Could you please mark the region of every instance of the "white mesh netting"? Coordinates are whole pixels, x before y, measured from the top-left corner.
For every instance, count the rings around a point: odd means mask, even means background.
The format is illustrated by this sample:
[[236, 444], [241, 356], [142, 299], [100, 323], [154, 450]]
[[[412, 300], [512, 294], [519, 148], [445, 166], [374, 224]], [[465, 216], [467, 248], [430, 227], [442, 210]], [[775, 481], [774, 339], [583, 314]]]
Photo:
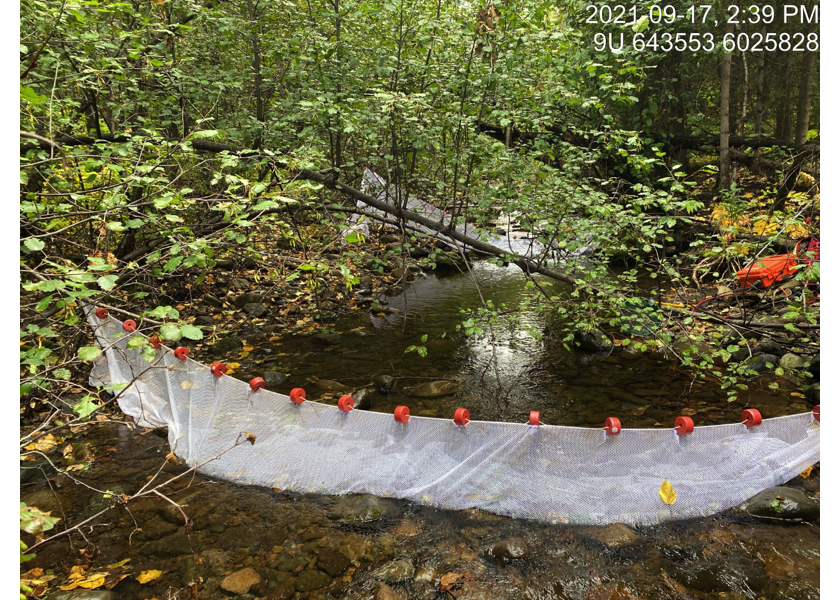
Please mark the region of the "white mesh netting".
[[[355, 410], [343, 414], [336, 406], [310, 402], [294, 405], [288, 396], [263, 389], [254, 394], [248, 384], [229, 376], [215, 377], [208, 367], [190, 359], [178, 360], [166, 346], [156, 351], [151, 361], [143, 360], [140, 349], [126, 349], [127, 340], [142, 334], [125, 332], [120, 322], [110, 317], [100, 320], [90, 311], [89, 320], [104, 351], [90, 374], [92, 385], [129, 384], [117, 397], [121, 409], [144, 427], [168, 427], [169, 441], [175, 453], [204, 474], [237, 483], [321, 494], [368, 493], [451, 509], [476, 508], [505, 515], [558, 523], [601, 524], [611, 523], [644, 524], [710, 515], [728, 509], [769, 487], [791, 479], [819, 460], [820, 429], [811, 412], [770, 419], [751, 429], [740, 423], [698, 427], [689, 435], [679, 436], [672, 429], [623, 429], [617, 436], [606, 436], [604, 429], [473, 421], [460, 428], [451, 420], [412, 416], [406, 425], [396, 421], [393, 415]], [[658, 493], [665, 479], [676, 491], [676, 503], [667, 506]], [[256, 435], [256, 445], [243, 444], [226, 453], [243, 430]]]

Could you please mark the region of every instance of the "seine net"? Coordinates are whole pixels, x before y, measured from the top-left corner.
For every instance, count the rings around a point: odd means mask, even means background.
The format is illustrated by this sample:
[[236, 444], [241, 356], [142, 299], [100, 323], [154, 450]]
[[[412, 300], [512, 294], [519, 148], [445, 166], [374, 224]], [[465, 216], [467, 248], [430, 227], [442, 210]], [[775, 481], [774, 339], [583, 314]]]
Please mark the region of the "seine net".
[[[335, 406], [312, 402], [292, 403], [289, 396], [262, 389], [254, 393], [248, 384], [227, 375], [217, 378], [208, 367], [190, 359], [180, 360], [165, 346], [144, 357], [141, 349], [126, 347], [137, 332], [126, 332], [120, 322], [110, 317], [99, 319], [91, 309], [88, 319], [104, 352], [96, 361], [90, 378], [93, 385], [113, 386], [121, 409], [143, 427], [166, 427], [173, 451], [201, 473], [237, 483], [319, 494], [367, 493], [451, 509], [474, 508], [505, 515], [557, 523], [596, 524], [614, 523], [645, 524], [711, 515], [734, 506], [769, 487], [783, 483], [819, 461], [820, 426], [811, 413], [767, 419], [751, 429], [740, 423], [696, 427], [692, 433], [680, 436], [672, 429], [626, 429], [609, 437], [603, 429], [472, 421], [462, 428], [450, 420], [412, 416], [404, 425], [392, 415], [356, 410], [344, 414]], [[667, 480], [675, 490], [676, 500], [667, 505], [660, 491]], [[245, 430], [255, 435], [256, 443], [230, 447]]]

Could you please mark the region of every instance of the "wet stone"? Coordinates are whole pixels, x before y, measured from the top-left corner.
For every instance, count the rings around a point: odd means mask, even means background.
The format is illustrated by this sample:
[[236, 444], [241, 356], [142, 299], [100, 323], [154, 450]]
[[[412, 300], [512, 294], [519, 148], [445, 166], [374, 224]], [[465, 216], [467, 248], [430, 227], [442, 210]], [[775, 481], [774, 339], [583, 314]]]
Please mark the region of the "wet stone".
[[279, 371], [265, 371], [261, 375], [265, 382], [267, 387], [270, 388], [279, 386], [286, 381], [286, 374]]
[[454, 381], [435, 381], [419, 384], [406, 390], [411, 394], [417, 397], [424, 398], [434, 398], [454, 394], [462, 390], [461, 383]]
[[317, 567], [325, 572], [332, 577], [337, 577], [342, 574], [351, 564], [349, 558], [340, 552], [329, 548], [322, 548], [318, 553], [318, 558]]
[[269, 309], [264, 305], [260, 303], [246, 303], [243, 308], [248, 317], [253, 318], [263, 318], [269, 313]]
[[820, 383], [810, 384], [804, 391], [804, 394], [806, 398], [810, 403], [815, 404], [820, 404]]
[[231, 574], [223, 579], [220, 587], [224, 590], [236, 594], [246, 594], [252, 587], [262, 581], [260, 576], [253, 568], [249, 567]]
[[779, 366], [786, 370], [791, 370], [798, 369], [802, 368], [805, 363], [804, 359], [798, 355], [791, 353], [783, 355], [779, 361]]
[[263, 295], [259, 293], [249, 292], [239, 295], [234, 301], [234, 305], [238, 308], [244, 308], [251, 304], [260, 304], [263, 300]]
[[298, 592], [308, 592], [328, 586], [332, 583], [332, 578], [324, 572], [317, 570], [308, 570], [300, 573], [296, 581], [295, 588]]
[[388, 394], [392, 392], [395, 388], [396, 384], [396, 380], [394, 377], [387, 375], [379, 375], [372, 380], [377, 391], [383, 394]]
[[268, 596], [268, 600], [289, 600], [294, 597], [296, 590], [296, 578], [289, 578], [280, 583], [272, 590]]
[[403, 559], [398, 559], [390, 562], [377, 569], [372, 572], [373, 577], [380, 580], [391, 583], [397, 583], [408, 580], [413, 578], [415, 569], [414, 565], [410, 562]]
[[189, 538], [182, 530], [166, 537], [152, 541], [139, 547], [138, 553], [148, 556], [153, 556], [159, 558], [169, 558], [186, 555], [192, 555], [193, 553]]
[[212, 347], [212, 351], [217, 354], [226, 354], [230, 352], [238, 351], [242, 348], [242, 344], [237, 338], [231, 337], [223, 338], [217, 342]]
[[487, 551], [489, 555], [498, 560], [512, 560], [527, 559], [531, 557], [532, 553], [531, 549], [526, 540], [520, 537], [513, 537], [504, 539], [498, 542]]
[[20, 463], [20, 481], [21, 485], [27, 483], [39, 481], [44, 479], [55, 473], [55, 468], [45, 459]]
[[587, 528], [581, 532], [588, 537], [592, 538], [611, 548], [616, 548], [624, 546], [633, 542], [638, 538], [637, 534], [627, 525], [619, 523], [615, 523], [606, 526], [592, 527]]
[[331, 514], [344, 522], [360, 522], [365, 523], [377, 521], [382, 518], [384, 514], [389, 513], [393, 511], [393, 503], [385, 500], [376, 496], [366, 494], [357, 496], [347, 496], [339, 497], [336, 501]]
[[299, 568], [305, 568], [311, 561], [311, 555], [300, 554], [293, 556], [288, 553], [282, 553], [276, 558], [272, 564], [272, 567], [279, 571], [292, 572]]
[[[779, 357], [771, 354], [762, 354], [752, 358], [745, 363], [744, 368], [747, 370], [752, 370], [758, 373], [766, 372], [773, 368], [779, 362]], [[768, 364], [772, 366], [767, 367]]]
[[311, 339], [314, 344], [319, 345], [327, 346], [332, 345], [337, 345], [341, 343], [341, 336], [338, 334], [329, 334], [319, 333], [311, 336], [310, 340]]
[[59, 492], [54, 492], [48, 489], [44, 489], [22, 495], [21, 494], [20, 501], [26, 503], [27, 506], [34, 506], [45, 512], [49, 512], [54, 517], [62, 517], [62, 510], [66, 512], [72, 508], [70, 500]]
[[759, 517], [768, 517], [791, 521], [798, 521], [803, 520], [810, 521], [818, 519], [820, 515], [820, 503], [816, 500], [812, 499], [800, 490], [783, 487], [775, 487], [765, 490], [738, 506], [732, 511]]
[[376, 587], [373, 598], [375, 600], [403, 600], [403, 597], [396, 591], [384, 583], [379, 582]]
[[783, 347], [777, 342], [772, 340], [762, 340], [758, 345], [758, 354], [771, 354], [776, 356], [781, 357], [785, 354]]
[[372, 406], [372, 393], [370, 389], [363, 388], [353, 393], [352, 396], [354, 400], [354, 407], [358, 409], [367, 410]]
[[324, 392], [341, 392], [346, 391], [350, 388], [339, 382], [331, 380], [323, 379], [319, 379], [312, 384], [317, 389]]
[[806, 369], [818, 382], [820, 379], [820, 355], [818, 354], [812, 358], [806, 367]]
[[300, 534], [299, 538], [302, 543], [304, 543], [320, 539], [329, 533], [329, 530], [321, 527], [314, 526], [307, 529]]
[[595, 352], [607, 351], [613, 348], [612, 342], [600, 331], [589, 332], [578, 330], [574, 332], [574, 340], [575, 346], [584, 351]]
[[178, 525], [161, 520], [151, 520], [151, 522], [145, 524], [139, 533], [139, 538], [145, 540], [156, 540], [171, 534], [177, 532], [179, 528]]

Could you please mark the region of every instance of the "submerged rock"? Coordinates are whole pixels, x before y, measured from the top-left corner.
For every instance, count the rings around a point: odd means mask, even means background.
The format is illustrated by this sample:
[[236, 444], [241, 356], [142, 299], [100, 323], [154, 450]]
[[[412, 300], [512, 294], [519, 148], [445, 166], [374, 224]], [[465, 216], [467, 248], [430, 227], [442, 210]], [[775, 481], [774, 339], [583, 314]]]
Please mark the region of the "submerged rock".
[[377, 391], [383, 394], [388, 394], [392, 392], [395, 388], [396, 384], [396, 380], [394, 377], [387, 375], [379, 375], [372, 380]]
[[765, 490], [733, 509], [733, 512], [760, 517], [769, 517], [788, 521], [815, 520], [820, 517], [820, 502], [811, 498], [803, 491], [784, 487], [774, 487]]
[[333, 345], [337, 345], [341, 343], [341, 336], [338, 334], [329, 334], [319, 333], [311, 336], [311, 339], [314, 344], [326, 346]]
[[246, 303], [242, 308], [245, 312], [248, 317], [253, 318], [261, 318], [267, 315], [269, 311], [268, 307], [260, 303]]
[[217, 354], [224, 354], [240, 350], [242, 347], [242, 343], [236, 338], [232, 337], [228, 337], [220, 340], [212, 346], [212, 351]]
[[532, 553], [530, 546], [524, 538], [518, 537], [504, 539], [498, 542], [488, 550], [488, 554], [492, 557], [499, 560], [510, 560], [527, 559], [531, 557]]
[[350, 388], [336, 381], [324, 379], [320, 379], [312, 383], [316, 389], [327, 392], [339, 392], [346, 391]]
[[43, 598], [46, 600], [116, 600], [117, 596], [113, 591], [107, 590], [86, 590], [76, 589], [69, 591], [57, 591]]
[[380, 580], [391, 583], [396, 583], [408, 580], [413, 578], [415, 569], [414, 565], [410, 562], [404, 559], [400, 559], [389, 562], [372, 573], [373, 577]]
[[268, 388], [276, 387], [284, 383], [286, 379], [286, 374], [279, 371], [266, 371], [261, 375], [265, 382]]
[[611, 548], [617, 548], [635, 542], [638, 536], [628, 525], [620, 523], [616, 523], [605, 526], [592, 527], [585, 529], [582, 533], [588, 537], [592, 538]]
[[70, 500], [60, 493], [47, 489], [29, 493], [21, 496], [20, 501], [26, 503], [27, 506], [34, 506], [45, 512], [49, 512], [52, 517], [57, 517], [62, 518], [62, 511], [69, 511], [72, 507]]
[[755, 356], [744, 364], [744, 370], [751, 370], [761, 374], [772, 369], [779, 361], [779, 357], [771, 354], [760, 354], [762, 355]]
[[329, 548], [323, 548], [318, 551], [318, 558], [317, 567], [325, 572], [332, 577], [337, 577], [342, 574], [350, 566], [351, 562], [349, 558], [339, 551]]
[[308, 592], [328, 586], [332, 583], [332, 578], [324, 572], [317, 570], [307, 570], [302, 572], [301, 572], [296, 581], [295, 587], [298, 592]]
[[426, 398], [432, 398], [454, 394], [462, 390], [461, 384], [456, 381], [435, 381], [419, 384], [406, 390], [411, 394], [417, 397]]
[[261, 580], [260, 576], [253, 568], [249, 567], [228, 575], [221, 583], [221, 588], [229, 592], [236, 594], [244, 594], [248, 592], [253, 585], [259, 584]]

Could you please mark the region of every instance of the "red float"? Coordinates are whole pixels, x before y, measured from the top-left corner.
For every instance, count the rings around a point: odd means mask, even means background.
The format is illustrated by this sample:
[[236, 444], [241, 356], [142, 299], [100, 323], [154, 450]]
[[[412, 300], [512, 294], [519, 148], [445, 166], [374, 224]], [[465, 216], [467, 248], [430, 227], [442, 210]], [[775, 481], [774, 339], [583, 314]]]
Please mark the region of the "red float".
[[210, 368], [211, 373], [218, 378], [225, 374], [227, 370], [226, 364], [219, 362], [214, 362]]
[[470, 419], [469, 411], [464, 408], [459, 408], [455, 410], [454, 418], [454, 422], [460, 427], [466, 426]]
[[820, 422], [820, 406], [819, 404], [814, 407], [813, 411], [813, 415], [817, 422]]
[[410, 416], [410, 412], [408, 406], [397, 406], [394, 412], [394, 417], [396, 421], [405, 424], [409, 421]]
[[605, 430], [607, 435], [618, 435], [621, 430], [621, 424], [619, 419], [615, 417], [608, 417], [605, 422]]
[[99, 307], [95, 309], [95, 316], [101, 320], [103, 320], [107, 318], [109, 314], [108, 310], [102, 307]]
[[676, 432], [680, 435], [686, 435], [692, 433], [694, 429], [694, 424], [693, 420], [689, 417], [685, 416], [680, 416], [675, 419], [675, 428]]
[[263, 378], [259, 377], [255, 377], [250, 381], [249, 385], [252, 392], [256, 393], [261, 389], [265, 388], [265, 382]]
[[350, 412], [353, 408], [354, 404], [354, 399], [350, 396], [345, 396], [340, 397], [338, 401], [338, 407], [342, 412], [346, 413]]
[[760, 413], [757, 409], [745, 409], [742, 413], [742, 420], [745, 425], [750, 428], [760, 425], [762, 422], [762, 417]]
[[305, 398], [305, 390], [302, 388], [295, 388], [290, 391], [289, 395], [291, 402], [296, 404], [300, 404], [304, 402]]
[[188, 348], [184, 347], [177, 347], [173, 352], [176, 358], [180, 360], [184, 360], [188, 357], [189, 352]]
[[130, 319], [123, 322], [123, 329], [128, 332], [132, 332], [136, 330], [137, 326], [135, 321]]
[[529, 426], [540, 426], [540, 411], [530, 411], [529, 420]]
[[153, 335], [149, 337], [149, 342], [151, 346], [155, 349], [159, 349], [162, 347], [162, 343], [158, 335]]

